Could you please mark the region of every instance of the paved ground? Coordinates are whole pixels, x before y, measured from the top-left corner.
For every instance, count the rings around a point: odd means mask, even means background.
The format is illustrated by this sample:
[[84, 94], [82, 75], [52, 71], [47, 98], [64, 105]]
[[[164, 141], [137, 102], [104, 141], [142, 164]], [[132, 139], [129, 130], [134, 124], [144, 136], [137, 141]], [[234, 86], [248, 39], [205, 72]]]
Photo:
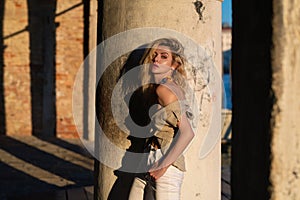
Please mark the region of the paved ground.
[[231, 146], [228, 144], [223, 144], [222, 149], [222, 159], [221, 184], [221, 200], [230, 200], [231, 198], [231, 194], [230, 179], [231, 161], [231, 155], [230, 157], [231, 150]]
[[[93, 159], [89, 155], [82, 147], [79, 139], [71, 139], [65, 140], [54, 138], [20, 137], [14, 137], [0, 136], [0, 200], [9, 199], [13, 199], [19, 196], [25, 196], [31, 194], [35, 194], [46, 193], [49, 197], [49, 191], [56, 191], [64, 193], [71, 189], [87, 187], [87, 191], [92, 191], [88, 186], [93, 186]], [[91, 192], [86, 192], [87, 195]]]
[[[84, 149], [79, 139], [39, 138], [30, 136], [28, 137], [16, 137], [0, 136], [0, 200], [86, 200], [91, 200], [93, 196], [93, 159]], [[222, 200], [226, 200], [230, 199], [230, 157], [228, 153], [222, 153]]]

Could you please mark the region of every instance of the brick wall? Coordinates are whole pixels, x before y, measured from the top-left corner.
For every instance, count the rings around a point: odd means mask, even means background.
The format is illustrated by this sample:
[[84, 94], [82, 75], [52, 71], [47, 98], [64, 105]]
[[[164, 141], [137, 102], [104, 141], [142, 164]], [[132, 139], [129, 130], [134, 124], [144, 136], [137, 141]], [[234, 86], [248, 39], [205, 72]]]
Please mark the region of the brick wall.
[[[57, 136], [62, 137], [76, 137], [77, 133], [72, 116], [72, 86], [75, 75], [83, 59], [83, 6], [80, 0], [71, 0], [65, 1], [59, 0], [54, 4], [50, 5], [51, 0], [44, 1], [44, 3], [40, 4], [41, 8], [32, 8], [32, 5], [27, 5], [27, 1], [21, 0], [5, 0], [2, 8], [3, 21], [2, 34], [4, 47], [1, 59], [3, 62], [4, 66], [0, 71], [0, 90], [2, 99], [1, 104], [2, 116], [4, 123], [0, 129], [5, 131], [7, 135], [31, 135], [34, 130], [38, 134], [44, 130], [47, 124], [40, 119], [45, 113], [45, 89], [44, 85], [48, 84], [45, 79], [45, 63], [49, 57], [45, 53], [48, 49], [44, 50], [49, 39], [45, 37], [45, 27], [42, 21], [41, 28], [36, 23], [33, 27], [34, 22], [41, 20], [43, 13], [40, 9], [53, 9], [53, 22], [57, 27], [53, 30], [54, 48], [54, 72], [55, 74], [53, 91], [54, 103], [54, 110], [53, 117], [56, 121], [55, 127]], [[30, 22], [28, 8], [32, 10]], [[52, 18], [46, 18], [45, 23]]]
[[72, 113], [72, 89], [75, 76], [80, 65], [83, 60], [83, 30], [84, 26], [83, 21], [83, 5], [81, 4], [82, 0], [72, 0], [64, 1], [62, 0], [57, 2], [57, 12], [58, 14], [73, 6], [76, 7], [71, 10], [64, 13], [56, 17], [55, 21], [59, 23], [56, 34], [57, 45], [56, 50], [56, 95], [57, 133], [58, 136], [67, 137], [71, 137], [76, 136], [76, 128], [74, 124]]
[[6, 0], [4, 6], [3, 32], [5, 48], [3, 54], [4, 63], [3, 72], [3, 82], [4, 98], [5, 120], [6, 134], [10, 135], [14, 134], [31, 135], [31, 103], [30, 90], [29, 45], [29, 41], [28, 32], [25, 30], [28, 24], [27, 6], [26, 1], [17, 0], [9, 1]]

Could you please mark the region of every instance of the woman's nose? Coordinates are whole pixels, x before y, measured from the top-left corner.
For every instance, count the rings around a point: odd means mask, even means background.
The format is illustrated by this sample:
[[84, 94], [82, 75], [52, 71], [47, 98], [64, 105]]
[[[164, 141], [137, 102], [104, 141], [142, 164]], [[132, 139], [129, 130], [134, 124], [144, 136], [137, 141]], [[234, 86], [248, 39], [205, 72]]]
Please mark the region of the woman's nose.
[[158, 55], [157, 54], [154, 58], [154, 62], [159, 62], [159, 60], [160, 60]]

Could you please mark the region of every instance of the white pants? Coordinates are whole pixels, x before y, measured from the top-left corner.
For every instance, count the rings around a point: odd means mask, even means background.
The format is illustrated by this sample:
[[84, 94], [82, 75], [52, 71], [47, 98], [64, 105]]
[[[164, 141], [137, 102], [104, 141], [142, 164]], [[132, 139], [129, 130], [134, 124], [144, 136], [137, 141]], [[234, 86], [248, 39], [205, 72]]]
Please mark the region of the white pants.
[[[184, 174], [184, 173], [177, 168], [171, 165], [167, 170], [163, 176], [156, 180], [156, 200], [180, 200], [181, 187]], [[143, 200], [143, 196], [144, 190], [146, 183], [145, 181], [139, 178], [135, 178], [135, 179], [132, 186], [129, 197], [129, 200]]]

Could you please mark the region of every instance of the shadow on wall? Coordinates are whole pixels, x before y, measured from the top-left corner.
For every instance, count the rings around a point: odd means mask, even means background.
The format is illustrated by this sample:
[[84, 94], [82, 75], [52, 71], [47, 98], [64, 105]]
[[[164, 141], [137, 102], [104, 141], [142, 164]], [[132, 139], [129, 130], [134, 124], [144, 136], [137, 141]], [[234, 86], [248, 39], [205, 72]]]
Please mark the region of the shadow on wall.
[[56, 83], [56, 65], [55, 67], [56, 59], [56, 29], [59, 24], [55, 22], [55, 17], [62, 15], [80, 6], [84, 5], [84, 41], [83, 46], [84, 52], [82, 52], [85, 57], [88, 53], [89, 49], [88, 42], [89, 44], [89, 15], [90, 5], [88, 0], [84, 0], [59, 13], [56, 14], [57, 1], [47, 0], [42, 1], [36, 0], [27, 0], [29, 21], [28, 22], [28, 27], [30, 38], [30, 68], [31, 84], [32, 126], [32, 134], [39, 136], [56, 136], [56, 89], [55, 91]]
[[[86, 5], [89, 0], [85, 0], [66, 9], [56, 14], [56, 1], [48, 0], [43, 1], [35, 0], [27, 0], [28, 14], [28, 26], [20, 30], [5, 36], [3, 30], [5, 6], [5, 1], [0, 2], [0, 67], [0, 135], [6, 134], [6, 121], [4, 85], [4, 48], [5, 50], [4, 42], [6, 39], [14, 37], [28, 30], [30, 42], [29, 46], [30, 52], [30, 75], [31, 81], [30, 85], [31, 99], [31, 106], [32, 134], [38, 136], [55, 136], [56, 130], [56, 93], [55, 95], [56, 75], [55, 59], [56, 55], [56, 29], [59, 23], [55, 23], [55, 17], [62, 15], [84, 4], [85, 7], [84, 12], [85, 23], [84, 42], [84, 54], [87, 54], [89, 35], [88, 37], [88, 27], [89, 5]], [[20, 48], [29, 48], [24, 46], [23, 46]]]
[[42, 136], [54, 136], [56, 129], [56, 119], [55, 74], [55, 53], [56, 42], [55, 23], [56, 1], [48, 0], [41, 1], [37, 0], [27, 0], [28, 10], [28, 21], [30, 44], [30, 66], [31, 88], [30, 87], [31, 94], [32, 134]]
[[[109, 193], [108, 200], [127, 200], [129, 197], [131, 187], [135, 177], [142, 177], [143, 179], [144, 173], [136, 173], [126, 172], [128, 168], [132, 169], [140, 167], [134, 164], [129, 162], [130, 157], [127, 152], [143, 153], [145, 148], [146, 140], [145, 138], [134, 137], [140, 134], [136, 129], [131, 127], [129, 122], [131, 118], [135, 124], [137, 124], [142, 127], [150, 123], [150, 119], [148, 114], [150, 107], [156, 103], [152, 101], [146, 100], [141, 90], [141, 86], [133, 92], [129, 92], [126, 96], [128, 100], [127, 106], [129, 110], [129, 116], [126, 117], [125, 121], [125, 125], [129, 131], [130, 135], [126, 138], [130, 141], [130, 145], [122, 159], [122, 165], [119, 169], [114, 171], [114, 174], [117, 178], [113, 185], [111, 190]], [[146, 50], [147, 44], [141, 46], [135, 50], [131, 52], [122, 68], [119, 79], [129, 71], [134, 68], [140, 65], [140, 61]], [[131, 88], [134, 84], [140, 85], [139, 80], [135, 77], [131, 77], [123, 80], [122, 88], [127, 94], [127, 89]], [[124, 194], [121, 196], [118, 194]]]
[[4, 8], [5, 0], [1, 0], [0, 3], [0, 135], [2, 135], [6, 133], [5, 115], [4, 88], [4, 51], [5, 45], [4, 47], [3, 32], [3, 28], [4, 12]]

